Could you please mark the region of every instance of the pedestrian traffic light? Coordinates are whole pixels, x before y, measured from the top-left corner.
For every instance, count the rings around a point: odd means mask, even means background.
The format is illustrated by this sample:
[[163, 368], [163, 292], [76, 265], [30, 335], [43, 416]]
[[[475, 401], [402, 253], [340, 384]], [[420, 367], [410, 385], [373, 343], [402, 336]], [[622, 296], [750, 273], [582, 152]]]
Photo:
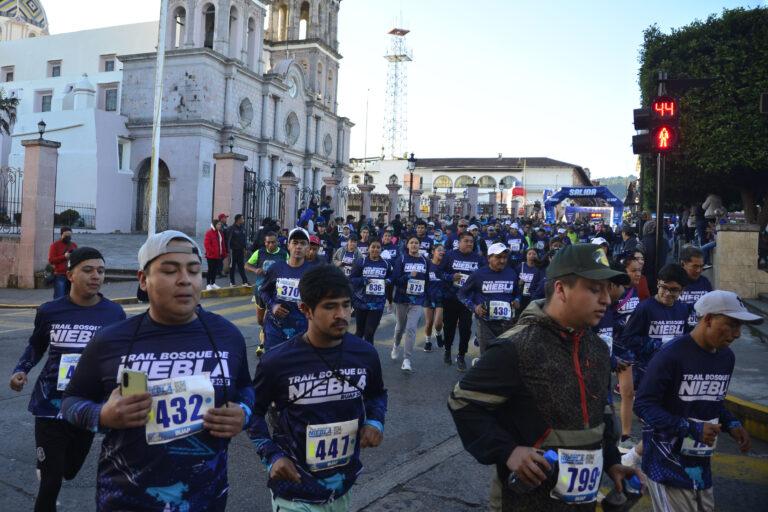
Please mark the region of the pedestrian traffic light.
[[667, 152], [676, 148], [678, 142], [679, 122], [679, 107], [677, 99], [669, 96], [659, 96], [654, 98], [651, 104], [651, 115], [650, 142], [653, 152]]

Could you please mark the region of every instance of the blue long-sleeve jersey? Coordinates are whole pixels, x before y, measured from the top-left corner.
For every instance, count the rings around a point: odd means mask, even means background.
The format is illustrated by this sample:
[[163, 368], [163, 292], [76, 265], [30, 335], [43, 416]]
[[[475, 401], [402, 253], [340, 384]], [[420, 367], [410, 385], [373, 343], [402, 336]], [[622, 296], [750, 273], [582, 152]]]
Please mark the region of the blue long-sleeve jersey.
[[522, 285], [521, 292], [522, 296], [530, 297], [537, 288], [540, 281], [544, 278], [545, 274], [543, 270], [536, 266], [529, 266], [526, 262], [522, 262], [517, 272]]
[[707, 293], [713, 290], [712, 284], [705, 276], [701, 275], [696, 281], [690, 282], [684, 287], [679, 300], [684, 303], [689, 305], [691, 309], [691, 313], [689, 317], [688, 322], [691, 327], [695, 326], [697, 322], [696, 314], [693, 307], [697, 300]]
[[648, 365], [646, 376], [637, 392], [634, 404], [634, 410], [644, 423], [643, 432], [644, 451], [642, 469], [653, 481], [674, 487], [692, 489], [706, 489], [712, 486], [710, 456], [702, 456], [706, 451], [706, 446], [701, 443], [703, 428], [701, 421], [721, 423], [725, 432], [741, 425], [738, 421], [723, 405], [734, 366], [735, 358], [733, 352], [727, 347], [711, 353], [699, 346], [688, 333], [664, 345]]
[[392, 265], [387, 260], [381, 259], [375, 261], [365, 256], [364, 260], [356, 262], [351, 271], [350, 280], [353, 290], [353, 303], [355, 308], [367, 310], [383, 310], [386, 300], [386, 286], [392, 283], [393, 275]]
[[105, 326], [124, 320], [126, 316], [121, 306], [103, 297], [96, 305], [88, 307], [80, 306], [72, 302], [68, 295], [44, 304], [37, 311], [34, 322], [34, 330], [23, 353], [13, 372], [29, 373], [33, 367], [39, 363], [48, 350], [48, 357], [35, 383], [28, 407], [29, 412], [38, 417], [57, 417], [60, 410], [63, 390], [75, 369], [75, 364], [65, 364], [62, 369], [64, 374], [60, 375], [61, 357], [66, 354], [81, 354], [96, 333]]
[[[102, 329], [87, 346], [64, 394], [62, 413], [67, 421], [87, 430], [96, 431], [100, 429], [99, 418], [102, 406], [117, 385], [116, 378], [123, 367], [147, 373], [149, 384], [156, 380], [208, 374], [215, 392], [215, 407], [221, 407], [229, 401], [242, 404], [245, 411], [252, 411], [254, 400], [244, 339], [237, 327], [219, 315], [199, 309], [197, 319], [186, 324], [170, 326], [156, 323], [147, 315], [139, 315]], [[98, 466], [96, 499], [98, 510], [139, 510], [160, 512], [166, 510], [224, 510], [228, 491], [227, 474], [227, 451], [229, 440], [211, 436], [207, 430], [163, 444], [146, 444], [144, 427], [126, 429], [112, 429], [105, 432]], [[149, 421], [160, 424], [166, 420], [178, 424], [195, 412], [175, 399], [170, 402], [168, 418], [153, 414]]]
[[[267, 270], [264, 283], [260, 289], [261, 298], [267, 307], [264, 325], [266, 336], [285, 341], [298, 334], [305, 332], [307, 328], [307, 319], [298, 307], [300, 301], [299, 282], [304, 273], [313, 267], [313, 263], [305, 261], [300, 267], [292, 267], [285, 261], [277, 261]], [[289, 310], [288, 315], [282, 318], [278, 318], [273, 314], [272, 309], [275, 304], [281, 304]]]
[[514, 269], [507, 267], [500, 271], [495, 271], [486, 266], [471, 274], [465, 283], [459, 290], [457, 296], [460, 302], [473, 312], [476, 306], [482, 304], [486, 306], [486, 314], [481, 318], [487, 321], [510, 320], [514, 317], [514, 309], [512, 303], [520, 300], [517, 273]]
[[[367, 424], [383, 431], [387, 406], [387, 394], [383, 383], [380, 363], [376, 349], [363, 340], [348, 333], [344, 335], [341, 345], [321, 350], [311, 346], [300, 335], [266, 353], [258, 365], [253, 382], [256, 398], [253, 420], [248, 434], [264, 463], [269, 466], [282, 457], [288, 457], [293, 461], [301, 475], [301, 483], [270, 479], [268, 485], [274, 495], [284, 499], [314, 503], [325, 503], [344, 495], [352, 486], [361, 470], [359, 438], [360, 429]], [[271, 436], [264, 416], [273, 402], [277, 415], [277, 421]]]
[[[458, 250], [448, 250], [441, 264], [440, 268], [448, 285], [446, 289], [445, 299], [456, 299], [459, 288], [465, 283], [467, 278], [473, 273], [486, 264], [485, 258], [480, 254], [476, 252], [472, 252], [465, 254]], [[456, 274], [463, 276], [457, 285], [453, 280]]]
[[428, 270], [429, 268], [428, 301], [428, 307], [442, 307], [448, 285], [444, 278], [443, 273], [440, 269], [440, 265], [436, 265], [431, 261], [429, 261]]
[[[398, 262], [394, 272], [394, 281], [395, 285], [393, 302], [398, 303], [409, 303], [423, 306], [427, 304], [430, 287], [428, 270], [429, 268], [429, 261], [421, 255], [414, 257], [408, 254], [404, 254]], [[415, 276], [411, 274], [415, 272]]]

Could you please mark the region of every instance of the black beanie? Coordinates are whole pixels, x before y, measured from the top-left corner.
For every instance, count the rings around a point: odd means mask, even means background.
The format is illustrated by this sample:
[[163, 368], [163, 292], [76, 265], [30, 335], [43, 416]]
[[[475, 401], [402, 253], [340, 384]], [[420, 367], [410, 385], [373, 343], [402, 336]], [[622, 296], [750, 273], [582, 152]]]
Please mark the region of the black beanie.
[[100, 259], [104, 260], [104, 258], [100, 252], [96, 249], [91, 247], [79, 247], [70, 253], [68, 265], [69, 270], [73, 269], [79, 264], [86, 260], [93, 259]]

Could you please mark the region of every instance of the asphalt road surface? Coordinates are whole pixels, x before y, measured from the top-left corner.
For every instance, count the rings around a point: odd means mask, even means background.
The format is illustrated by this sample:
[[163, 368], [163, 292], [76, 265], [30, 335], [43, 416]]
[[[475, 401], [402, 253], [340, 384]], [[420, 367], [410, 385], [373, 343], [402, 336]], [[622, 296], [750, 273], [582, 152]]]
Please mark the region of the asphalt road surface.
[[[411, 375], [400, 371], [400, 362], [392, 362], [389, 355], [394, 326], [394, 316], [385, 314], [375, 342], [382, 362], [385, 384], [389, 392], [389, 406], [384, 441], [379, 448], [365, 450], [363, 454], [364, 471], [353, 489], [353, 510], [377, 511], [466, 511], [487, 509], [488, 483], [493, 470], [475, 462], [462, 448], [446, 406], [447, 395], [460, 376], [454, 367], [446, 368], [440, 352], [422, 353], [423, 331], [419, 335]], [[30, 393], [41, 364], [30, 375], [30, 382], [22, 393], [14, 393], [4, 382], [0, 386], [0, 511], [31, 511], [37, 489], [33, 419], [27, 408]], [[768, 443], [755, 442], [750, 456], [738, 455], [735, 445], [728, 436], [721, 436], [714, 461], [715, 493], [719, 511], [742, 511], [763, 510], [768, 500]], [[233, 440], [229, 454], [230, 491], [228, 511], [271, 511], [265, 469], [246, 436], [242, 434]], [[32, 331], [33, 310], [0, 310], [0, 375], [9, 376]], [[64, 483], [60, 497], [60, 512], [87, 512], [95, 509], [95, 473], [100, 443], [98, 435], [88, 459], [75, 480]], [[204, 307], [228, 318], [242, 330], [249, 347], [251, 372], [255, 367], [255, 350], [258, 329], [249, 297], [204, 300]], [[129, 316], [144, 311], [144, 306], [125, 306]], [[645, 497], [633, 510], [642, 511], [651, 510]]]

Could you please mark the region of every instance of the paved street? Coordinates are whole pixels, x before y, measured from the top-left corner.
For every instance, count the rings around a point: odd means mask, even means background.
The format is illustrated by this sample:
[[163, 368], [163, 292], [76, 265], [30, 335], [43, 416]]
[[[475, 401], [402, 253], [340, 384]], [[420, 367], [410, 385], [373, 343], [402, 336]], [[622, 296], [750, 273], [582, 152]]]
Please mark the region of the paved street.
[[[389, 390], [389, 410], [384, 443], [379, 449], [365, 451], [363, 461], [366, 467], [355, 488], [353, 501], [355, 510], [379, 511], [459, 511], [482, 510], [487, 507], [487, 490], [491, 469], [478, 464], [464, 452], [458, 440], [446, 406], [446, 397], [458, 376], [454, 366], [447, 370], [439, 353], [415, 353], [413, 374], [402, 374], [398, 364], [388, 359], [394, 321], [392, 315], [385, 315], [377, 340], [386, 385]], [[0, 445], [0, 501], [2, 510], [31, 510], [37, 486], [34, 469], [33, 417], [26, 410], [31, 384], [37, 376], [38, 366], [30, 377], [30, 383], [22, 394], [13, 393], [4, 383], [0, 386], [0, 401], [4, 413], [0, 422], [4, 440]], [[759, 510], [768, 499], [768, 445], [757, 441], [749, 457], [738, 456], [731, 438], [722, 437], [718, 445], [718, 454], [715, 458], [716, 492], [720, 511], [738, 511]], [[230, 492], [229, 510], [265, 511], [270, 509], [265, 472], [247, 438], [243, 434], [234, 440], [230, 455]], [[0, 375], [9, 375], [30, 333], [34, 314], [33, 310], [7, 310], [0, 313]], [[60, 497], [62, 511], [86, 512], [94, 509], [95, 468], [99, 443], [98, 438], [86, 465], [75, 480], [65, 484]], [[246, 296], [207, 300], [203, 306], [230, 319], [243, 331], [250, 349], [255, 348], [257, 329], [252, 305]], [[125, 306], [129, 315], [143, 311], [144, 306]], [[634, 510], [651, 510], [646, 498]], [[252, 349], [251, 370], [255, 362]]]

